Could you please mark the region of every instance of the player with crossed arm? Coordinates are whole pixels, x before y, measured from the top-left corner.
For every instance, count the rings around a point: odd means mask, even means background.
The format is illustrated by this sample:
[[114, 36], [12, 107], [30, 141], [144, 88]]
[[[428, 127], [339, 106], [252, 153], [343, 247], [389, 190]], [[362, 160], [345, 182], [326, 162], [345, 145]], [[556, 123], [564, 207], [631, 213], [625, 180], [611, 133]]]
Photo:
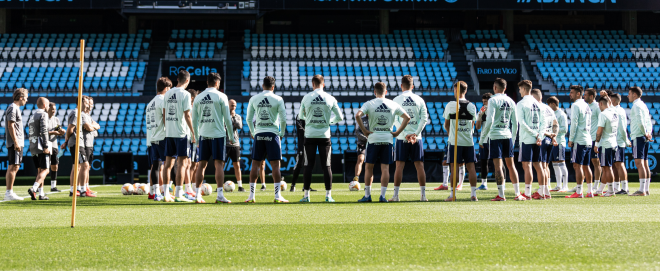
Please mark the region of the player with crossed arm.
[[[326, 192], [326, 202], [335, 202], [331, 194], [332, 187], [330, 126], [342, 121], [344, 117], [335, 98], [323, 90], [325, 86], [323, 76], [319, 75], [315, 75], [312, 79], [312, 85], [315, 90], [303, 96], [299, 113], [299, 118], [305, 121], [305, 140], [304, 147], [305, 169], [303, 178], [304, 180], [304, 195], [300, 202], [310, 202], [310, 197], [309, 193], [311, 188], [312, 171], [315, 164], [317, 148], [320, 156], [320, 160], [324, 163], [321, 167], [323, 172]], [[331, 114], [335, 115], [331, 119]]]
[[[476, 188], [477, 179], [475, 167], [476, 157], [472, 136], [474, 128], [474, 124], [477, 119], [477, 113], [476, 106], [464, 98], [467, 92], [467, 83], [460, 81], [458, 90], [455, 90], [455, 94], [459, 99], [459, 105], [454, 101], [449, 102], [444, 111], [443, 116], [445, 119], [444, 126], [445, 130], [449, 131], [449, 136], [447, 162], [453, 167], [454, 165], [454, 156], [456, 156], [456, 163], [464, 163], [469, 174], [469, 179], [471, 190], [471, 201], [478, 201], [476, 194], [477, 186]], [[450, 184], [449, 188], [450, 196], [444, 201], [454, 201], [452, 190], [453, 188]], [[456, 129], [456, 107], [459, 106], [458, 115], [458, 129]], [[454, 143], [458, 146], [455, 154], [454, 152]], [[453, 180], [457, 176], [452, 176]]]
[[489, 158], [493, 160], [495, 177], [498, 188], [498, 195], [490, 201], [505, 201], [505, 186], [504, 163], [505, 162], [513, 186], [515, 191], [515, 200], [527, 200], [520, 194], [517, 169], [514, 164], [514, 143], [516, 138], [518, 127], [518, 122], [515, 110], [517, 104], [510, 98], [504, 94], [507, 84], [504, 79], [497, 78], [494, 83], [493, 89], [495, 94], [490, 98], [488, 108], [486, 112], [486, 119], [483, 125], [480, 140], [480, 147], [484, 147], [487, 142], [489, 149]]
[[618, 116], [618, 120], [617, 143], [618, 147], [615, 155], [613, 164], [614, 176], [613, 188], [616, 194], [628, 194], [628, 186], [627, 171], [624, 163], [625, 161], [625, 149], [632, 146], [632, 144], [628, 138], [627, 126], [628, 124], [626, 110], [620, 106], [621, 99], [621, 95], [617, 93], [608, 94], [611, 100], [614, 109]]
[[[618, 146], [617, 142], [618, 120], [618, 114], [611, 105], [610, 99], [608, 95], [605, 91], [601, 91], [601, 96], [598, 102], [600, 113], [599, 112], [598, 127], [594, 147], [594, 151], [599, 157], [600, 164], [603, 173], [602, 182], [593, 196], [597, 196], [601, 195], [607, 197], [615, 196], [613, 188], [614, 175], [612, 171], [612, 167], [614, 159]], [[605, 184], [608, 188], [607, 193], [603, 194], [602, 195]]]
[[[424, 202], [428, 201], [425, 191], [426, 187], [426, 174], [424, 168], [424, 152], [421, 134], [428, 121], [428, 114], [425, 101], [418, 95], [413, 93], [413, 79], [411, 75], [406, 75], [402, 77], [401, 86], [402, 94], [394, 98], [393, 101], [400, 105], [409, 116], [410, 120], [402, 133], [397, 136], [395, 148], [395, 153], [396, 169], [394, 177], [394, 196], [388, 201], [399, 201], [399, 190], [403, 177], [403, 172], [406, 161], [410, 160], [413, 162], [416, 169], [418, 181], [420, 188], [420, 201]], [[402, 118], [396, 115], [395, 120], [395, 126], [398, 127], [402, 125]], [[415, 137], [414, 143], [406, 140], [410, 137]]]
[[547, 105], [542, 103], [542, 92], [538, 89], [532, 89], [531, 94], [538, 103], [541, 109], [545, 125], [541, 130], [545, 137], [542, 141], [542, 144], [540, 148], [541, 166], [544, 172], [544, 180], [542, 180], [544, 190], [543, 193], [546, 198], [551, 198], [549, 187], [550, 181], [550, 177], [549, 164], [551, 160], [550, 156], [553, 148], [558, 145], [556, 138], [558, 131], [558, 123], [554, 111]]
[[32, 200], [37, 200], [37, 193], [39, 200], [48, 200], [49, 198], [44, 194], [43, 187], [43, 183], [49, 172], [50, 164], [51, 143], [48, 136], [49, 125], [48, 122], [48, 115], [45, 111], [46, 107], [49, 103], [48, 98], [40, 97], [37, 101], [37, 109], [30, 118], [28, 122], [29, 130], [30, 151], [35, 165], [37, 169], [37, 174], [35, 182], [32, 187], [27, 190]]
[[640, 189], [630, 196], [648, 196], [651, 177], [651, 173], [649, 168], [648, 159], [649, 142], [652, 141], [652, 125], [648, 108], [641, 98], [643, 93], [640, 87], [630, 87], [628, 93], [628, 99], [633, 104], [631, 110], [631, 126], [630, 126], [633, 149], [633, 157], [639, 172], [640, 185]]
[[565, 198], [584, 198], [583, 193], [583, 181], [586, 180], [588, 188], [587, 197], [593, 197], [591, 186], [592, 186], [592, 173], [589, 164], [591, 157], [592, 142], [590, 130], [591, 128], [591, 110], [589, 106], [582, 97], [583, 87], [578, 85], [571, 85], [569, 96], [573, 104], [571, 106], [571, 120], [569, 140], [568, 145], [572, 150], [572, 161], [575, 172], [577, 185], [575, 193]]
[[[371, 185], [373, 181], [373, 171], [375, 163], [381, 162], [381, 193], [379, 199], [380, 202], [388, 202], [385, 196], [389, 180], [389, 166], [393, 160], [393, 155], [392, 140], [404, 131], [410, 119], [407, 113], [395, 102], [386, 98], [387, 91], [385, 83], [379, 82], [374, 85], [374, 93], [376, 98], [365, 103], [356, 114], [355, 118], [360, 128], [368, 139], [366, 151], [365, 184], [365, 196], [357, 202], [372, 202], [371, 195]], [[395, 116], [401, 116], [403, 119], [401, 126], [397, 128], [396, 132], [392, 132]], [[371, 131], [366, 129], [362, 121], [362, 115], [368, 115]], [[414, 144], [417, 139], [411, 135], [405, 139]]]
[[227, 158], [225, 145], [229, 142], [235, 142], [230, 112], [228, 99], [226, 95], [218, 90], [221, 80], [221, 76], [217, 73], [210, 73], [207, 77], [207, 88], [195, 98], [194, 102], [192, 118], [193, 127], [195, 135], [199, 135], [199, 163], [194, 176], [196, 183], [196, 194], [195, 203], [205, 203], [200, 190], [204, 177], [204, 172], [211, 157], [214, 161], [215, 169], [215, 178], [217, 186], [217, 196], [216, 203], [232, 203], [223, 196], [224, 172], [224, 165]]
[[[255, 196], [256, 182], [258, 178], [258, 172], [262, 167], [265, 168], [265, 163], [264, 159], [268, 159], [272, 167], [272, 176], [274, 181], [275, 193], [274, 203], [286, 203], [290, 202], [281, 196], [280, 185], [281, 178], [280, 163], [282, 159], [281, 144], [281, 137], [283, 137], [286, 130], [286, 113], [284, 101], [281, 97], [273, 93], [275, 86], [275, 79], [267, 75], [263, 81], [263, 91], [252, 97], [249, 101], [246, 119], [251, 135], [254, 140], [252, 152], [252, 166], [250, 174], [250, 194], [248, 198], [245, 202], [251, 203], [255, 203]], [[256, 114], [256, 122], [252, 124]]]
[[[541, 108], [539, 104], [531, 94], [532, 86], [532, 82], [528, 80], [523, 80], [518, 85], [520, 94], [523, 98], [518, 103], [516, 107], [516, 112], [520, 127], [519, 152], [519, 162], [522, 162], [525, 180], [525, 192], [523, 196], [527, 199], [545, 199], [543, 183], [545, 179], [543, 170], [541, 164], [541, 153], [540, 148], [545, 137], [544, 130], [544, 116], [541, 112]], [[540, 187], [539, 191], [531, 195], [531, 188], [533, 180], [533, 175], [532, 166], [536, 171], [538, 180]]]
[[558, 127], [558, 131], [556, 137], [557, 145], [553, 147], [549, 157], [550, 161], [552, 161], [557, 183], [557, 186], [549, 192], [568, 192], [568, 171], [565, 164], [565, 150], [566, 144], [565, 135], [568, 130], [568, 122], [567, 117], [563, 110], [559, 108], [559, 101], [554, 95], [546, 100], [547, 104], [554, 112]]
[[[192, 107], [191, 102], [191, 95], [186, 89], [190, 81], [190, 74], [184, 70], [180, 70], [177, 79], [177, 87], [171, 89], [165, 93], [162, 111], [164, 116], [165, 132], [165, 151], [166, 159], [164, 167], [163, 180], [164, 185], [169, 184], [172, 169], [176, 160], [177, 171], [174, 200], [170, 194], [169, 187], [164, 187], [164, 202], [189, 202], [193, 201], [184, 196], [183, 185], [184, 179], [186, 174], [189, 170], [192, 144], [196, 143], [195, 134], [193, 130], [191, 112]], [[190, 139], [187, 134], [191, 134]]]

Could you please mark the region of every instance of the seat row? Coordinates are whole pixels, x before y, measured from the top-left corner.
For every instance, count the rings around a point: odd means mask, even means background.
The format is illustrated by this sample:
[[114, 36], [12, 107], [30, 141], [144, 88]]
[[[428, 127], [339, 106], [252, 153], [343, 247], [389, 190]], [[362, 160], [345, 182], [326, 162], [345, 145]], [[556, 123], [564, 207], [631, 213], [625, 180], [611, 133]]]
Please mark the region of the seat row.
[[302, 47], [288, 47], [274, 47], [273, 48], [253, 47], [250, 52], [253, 59], [277, 59], [281, 58], [290, 59], [444, 59], [445, 55], [445, 49], [441, 48], [427, 48], [413, 49], [412, 47], [402, 48], [380, 47], [362, 47], [358, 48], [340, 47], [308, 47], [303, 49]]

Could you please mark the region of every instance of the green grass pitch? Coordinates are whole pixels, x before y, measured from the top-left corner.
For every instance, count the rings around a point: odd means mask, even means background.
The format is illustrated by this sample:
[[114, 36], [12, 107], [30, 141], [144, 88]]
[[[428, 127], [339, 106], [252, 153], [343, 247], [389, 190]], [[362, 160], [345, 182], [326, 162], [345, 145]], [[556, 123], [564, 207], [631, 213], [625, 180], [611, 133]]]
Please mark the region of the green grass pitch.
[[[657, 269], [660, 264], [660, 185], [652, 184], [650, 196], [583, 199], [565, 199], [561, 193], [554, 193], [552, 200], [524, 202], [489, 202], [496, 194], [494, 183], [489, 183], [491, 190], [478, 192], [480, 202], [469, 202], [469, 189], [458, 192], [459, 201], [454, 203], [443, 202], [449, 192], [429, 190], [438, 184], [428, 184], [427, 196], [432, 202], [420, 203], [417, 184], [404, 184], [400, 203], [355, 203], [364, 193], [348, 191], [346, 184], [337, 183], [332, 194], [338, 203], [324, 203], [324, 191], [311, 193], [312, 203], [304, 204], [297, 203], [303, 192], [284, 192], [283, 196], [293, 203], [273, 205], [273, 186], [269, 183], [267, 192], [258, 192], [255, 205], [242, 203], [249, 194], [236, 192], [224, 194], [235, 203], [229, 205], [174, 203], [169, 204], [147, 201], [147, 196], [122, 196], [119, 186], [96, 186], [99, 198], [79, 198], [76, 228], [70, 228], [71, 200], [66, 193], [50, 194], [51, 201], [0, 202], [0, 270], [71, 269], [159, 270], [320, 269], [342, 270], [491, 269]], [[27, 187], [21, 186], [14, 189], [21, 195], [26, 195]], [[506, 197], [512, 198], [513, 190], [509, 183]], [[208, 202], [214, 202], [215, 194], [204, 198]], [[638, 188], [638, 183], [630, 183], [631, 191]], [[374, 196], [380, 192], [377, 184], [373, 189]], [[313, 184], [318, 190], [323, 185]]]

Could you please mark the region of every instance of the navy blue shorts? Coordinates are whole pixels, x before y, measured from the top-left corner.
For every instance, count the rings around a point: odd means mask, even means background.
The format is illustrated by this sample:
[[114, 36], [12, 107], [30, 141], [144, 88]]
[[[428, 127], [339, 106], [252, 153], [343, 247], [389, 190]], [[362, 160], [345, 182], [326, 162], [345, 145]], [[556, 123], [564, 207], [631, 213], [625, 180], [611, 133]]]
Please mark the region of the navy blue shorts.
[[[474, 146], [458, 146], [457, 151], [458, 155], [456, 159], [457, 163], [475, 163], [477, 159], [476, 160], [476, 155], [474, 150]], [[449, 151], [446, 160], [447, 163], [454, 163], [454, 146], [452, 145], [448, 145], [448, 149]]]
[[625, 162], [625, 147], [618, 147], [615, 154], [614, 161], [615, 162]]
[[252, 159], [258, 161], [262, 161], [267, 158], [270, 161], [281, 160], [282, 158], [280, 139], [279, 136], [274, 133], [270, 132], [265, 132], [256, 134], [252, 149]]
[[592, 141], [591, 154], [591, 159], [598, 159], [599, 157], [599, 155], [595, 153], [594, 149], [595, 145], [595, 141]]
[[417, 161], [424, 161], [424, 154], [423, 145], [419, 140], [414, 144], [407, 142], [402, 141], [404, 140], [397, 140], [395, 147], [395, 161], [407, 161], [409, 160], [414, 162]]
[[591, 157], [591, 153], [590, 146], [582, 145], [575, 143], [574, 144], [572, 150], [572, 157], [571, 161], [572, 163], [587, 166], [590, 164]]
[[191, 145], [189, 141], [187, 136], [182, 138], [168, 138], [170, 137], [165, 138], [165, 153], [167, 157], [190, 157], [192, 153], [191, 149]]
[[164, 140], [160, 140], [162, 141], [158, 141], [158, 144], [152, 142], [151, 145], [151, 160], [154, 161], [165, 161], [166, 159], [166, 155], [165, 151], [166, 141]]
[[520, 143], [519, 156], [518, 158], [519, 162], [541, 162], [541, 146], [539, 146], [535, 144], [530, 144]]
[[611, 167], [614, 161], [615, 153], [616, 155], [617, 148], [607, 148], [599, 147], [599, 154], [598, 152], [601, 167]]
[[553, 147], [552, 140], [550, 137], [546, 137], [543, 141], [542, 139], [542, 144], [540, 148], [540, 162], [546, 163], [551, 162], [551, 154]]
[[488, 160], [489, 158], [489, 145], [488, 143], [484, 143], [482, 148], [480, 145], [479, 150], [479, 160]]
[[379, 162], [382, 164], [391, 164], [393, 161], [393, 148], [391, 143], [367, 143], [366, 152], [366, 156], [365, 163], [375, 164]]
[[648, 160], [648, 154], [649, 146], [650, 146], [649, 142], [646, 142], [646, 138], [642, 136], [643, 137], [638, 137], [634, 139], [632, 143], [633, 151], [633, 158], [635, 159], [639, 159]]
[[488, 142], [489, 148], [489, 159], [500, 159], [514, 157], [514, 148], [513, 144], [512, 139], [502, 139], [494, 140], [490, 139]]
[[547, 162], [561, 161], [564, 161], [565, 159], [565, 148], [563, 145], [559, 144], [558, 146], [553, 146], [550, 156], [551, 159]]
[[212, 159], [217, 160], [226, 161], [227, 159], [225, 143], [225, 137], [217, 138], [206, 138], [200, 137], [199, 152], [199, 159], [202, 161], [208, 161]]

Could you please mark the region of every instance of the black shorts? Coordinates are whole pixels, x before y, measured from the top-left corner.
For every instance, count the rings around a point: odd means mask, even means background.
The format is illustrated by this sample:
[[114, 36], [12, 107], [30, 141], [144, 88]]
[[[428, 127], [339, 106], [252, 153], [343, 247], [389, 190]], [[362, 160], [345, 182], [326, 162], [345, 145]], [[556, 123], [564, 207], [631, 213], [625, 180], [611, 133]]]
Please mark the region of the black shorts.
[[[85, 160], [88, 158], [86, 154], [86, 151], [84, 147], [79, 147], [79, 154], [78, 159], [79, 159], [78, 163], [81, 164], [89, 161]], [[70, 154], [73, 156], [74, 154], [75, 156], [75, 147], [69, 147]]]
[[94, 157], [93, 152], [93, 147], [87, 147], [85, 148], [86, 158], [87, 158], [86, 161], [90, 163], [91, 163]]
[[42, 154], [44, 153], [33, 156], [32, 157], [33, 161], [36, 167], [40, 169], [49, 169], [51, 164], [50, 161], [50, 155], [48, 154]]
[[50, 161], [51, 159], [51, 165], [57, 165], [59, 164], [59, 160], [58, 156], [59, 150], [57, 147], [53, 147], [52, 149], [51, 147], [51, 152], [50, 157], [51, 155]]
[[227, 158], [226, 162], [229, 162], [230, 159], [233, 162], [240, 162], [240, 156], [241, 148], [238, 146], [227, 146], [226, 148]]
[[20, 165], [22, 162], [23, 154], [22, 152], [18, 152], [14, 149], [13, 145], [12, 147], [8, 147], [8, 165]]
[[357, 147], [357, 154], [360, 155], [365, 155], [366, 153], [366, 145], [362, 145], [358, 144]]

